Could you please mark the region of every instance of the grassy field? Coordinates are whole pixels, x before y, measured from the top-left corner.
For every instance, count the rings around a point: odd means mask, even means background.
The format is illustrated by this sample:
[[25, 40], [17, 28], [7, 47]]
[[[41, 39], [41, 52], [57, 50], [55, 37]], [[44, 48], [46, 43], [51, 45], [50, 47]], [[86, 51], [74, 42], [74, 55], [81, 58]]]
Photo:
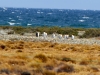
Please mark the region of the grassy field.
[[100, 75], [100, 46], [98, 45], [84, 45], [62, 44], [46, 42], [34, 42], [16, 41], [0, 41], [0, 75], [4, 75], [8, 74], [11, 75], [42, 75]]

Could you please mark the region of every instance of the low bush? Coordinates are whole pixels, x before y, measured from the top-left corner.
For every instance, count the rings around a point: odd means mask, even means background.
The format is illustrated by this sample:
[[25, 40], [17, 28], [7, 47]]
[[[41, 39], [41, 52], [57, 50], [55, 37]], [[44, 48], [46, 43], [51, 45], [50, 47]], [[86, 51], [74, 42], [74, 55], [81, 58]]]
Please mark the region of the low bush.
[[99, 37], [100, 35], [100, 29], [88, 29], [84, 32], [86, 33], [82, 36], [80, 37], [88, 38], [95, 37]]
[[78, 64], [83, 65], [88, 65], [89, 64], [88, 61], [82, 61]]
[[34, 57], [37, 58], [41, 60], [42, 62], [46, 62], [47, 61], [47, 57], [46, 56], [42, 54], [39, 54]]
[[7, 47], [4, 45], [0, 45], [1, 50], [2, 49], [5, 49]]
[[73, 35], [78, 36], [78, 30], [79, 31], [85, 31], [85, 33], [81, 36], [78, 37], [83, 38], [97, 37], [100, 36], [100, 29], [98, 28], [86, 28], [88, 29], [84, 28], [76, 28], [62, 27], [56, 27], [58, 26], [49, 27], [45, 26], [41, 27], [28, 27], [14, 26], [0, 26], [0, 29], [9, 29], [13, 30], [13, 32], [9, 32], [9, 34], [13, 34], [15, 31], [15, 33], [23, 35], [25, 33], [34, 33], [38, 31], [41, 33], [46, 32], [49, 34], [55, 33], [62, 34], [69, 34], [70, 36]]
[[64, 57], [60, 60], [67, 62], [70, 62], [75, 63], [75, 61], [70, 58]]
[[91, 67], [92, 71], [95, 72], [99, 72], [99, 69], [95, 67]]
[[60, 72], [65, 72], [70, 73], [74, 71], [74, 70], [73, 66], [65, 64], [61, 64], [63, 65], [59, 65], [56, 69], [55, 67], [55, 72], [62, 73]]
[[7, 69], [2, 69], [1, 68], [0, 73], [4, 73], [9, 74], [11, 72]]
[[28, 72], [22, 72], [21, 75], [32, 75]]
[[56, 75], [56, 73], [51, 71], [45, 71], [44, 70], [43, 75]]
[[54, 69], [53, 65], [47, 64], [47, 65], [43, 67], [47, 70], [53, 70]]

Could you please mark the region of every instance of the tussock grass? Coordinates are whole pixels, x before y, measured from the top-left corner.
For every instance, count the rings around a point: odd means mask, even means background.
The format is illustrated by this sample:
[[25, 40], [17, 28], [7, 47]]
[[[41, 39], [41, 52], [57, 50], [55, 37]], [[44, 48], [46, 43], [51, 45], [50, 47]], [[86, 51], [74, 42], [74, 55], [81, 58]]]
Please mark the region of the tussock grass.
[[62, 57], [62, 59], [60, 60], [67, 62], [77, 63], [76, 62], [76, 61], [71, 59], [71, 58], [66, 57]]
[[[88, 45], [66, 44], [62, 44], [46, 42], [34, 42], [16, 41], [0, 41], [0, 73], [3, 75], [3, 73], [9, 73], [10, 75], [14, 73], [20, 75], [23, 73], [21, 72], [27, 72], [32, 75], [39, 75], [37, 74], [46, 75], [78, 75], [82, 75], [87, 74], [85, 75], [92, 74], [99, 75], [100, 69], [100, 46], [98, 45]], [[6, 47], [1, 47], [1, 45], [3, 45]], [[18, 47], [22, 46], [22, 48], [18, 48]]]
[[47, 57], [46, 56], [42, 54], [39, 54], [34, 57], [37, 58], [41, 60], [42, 62], [46, 62], [47, 61]]
[[55, 70], [54, 68], [55, 72], [59, 73], [64, 72], [71, 73], [69, 72], [74, 72], [74, 69], [72, 65], [63, 64], [59, 64], [57, 68], [56, 66]]
[[56, 73], [51, 71], [45, 71], [44, 70], [43, 75], [56, 75]]

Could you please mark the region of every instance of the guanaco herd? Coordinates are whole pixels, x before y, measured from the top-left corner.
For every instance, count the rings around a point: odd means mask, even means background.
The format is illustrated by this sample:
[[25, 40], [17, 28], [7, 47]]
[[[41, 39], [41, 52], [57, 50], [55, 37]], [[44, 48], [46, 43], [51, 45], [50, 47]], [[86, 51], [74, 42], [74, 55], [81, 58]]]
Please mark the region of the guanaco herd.
[[[54, 40], [56, 38], [63, 39], [69, 39], [69, 35], [65, 35], [53, 33], [51, 36]], [[43, 39], [47, 39], [48, 35], [46, 32], [42, 32], [44, 33], [42, 35]], [[40, 32], [36, 32], [36, 37], [40, 38], [38, 37], [40, 37]], [[75, 38], [75, 36], [73, 35], [71, 35], [71, 39], [74, 40]]]

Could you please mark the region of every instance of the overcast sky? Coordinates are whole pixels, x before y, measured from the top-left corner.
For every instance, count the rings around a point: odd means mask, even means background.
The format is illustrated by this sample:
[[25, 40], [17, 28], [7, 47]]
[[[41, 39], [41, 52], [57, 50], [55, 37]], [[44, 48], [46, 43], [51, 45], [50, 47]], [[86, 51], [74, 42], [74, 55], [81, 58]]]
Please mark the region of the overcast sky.
[[0, 0], [0, 7], [17, 7], [32, 8], [53, 8], [56, 9], [54, 8], [61, 9], [85, 9], [96, 10], [100, 10], [100, 0]]

